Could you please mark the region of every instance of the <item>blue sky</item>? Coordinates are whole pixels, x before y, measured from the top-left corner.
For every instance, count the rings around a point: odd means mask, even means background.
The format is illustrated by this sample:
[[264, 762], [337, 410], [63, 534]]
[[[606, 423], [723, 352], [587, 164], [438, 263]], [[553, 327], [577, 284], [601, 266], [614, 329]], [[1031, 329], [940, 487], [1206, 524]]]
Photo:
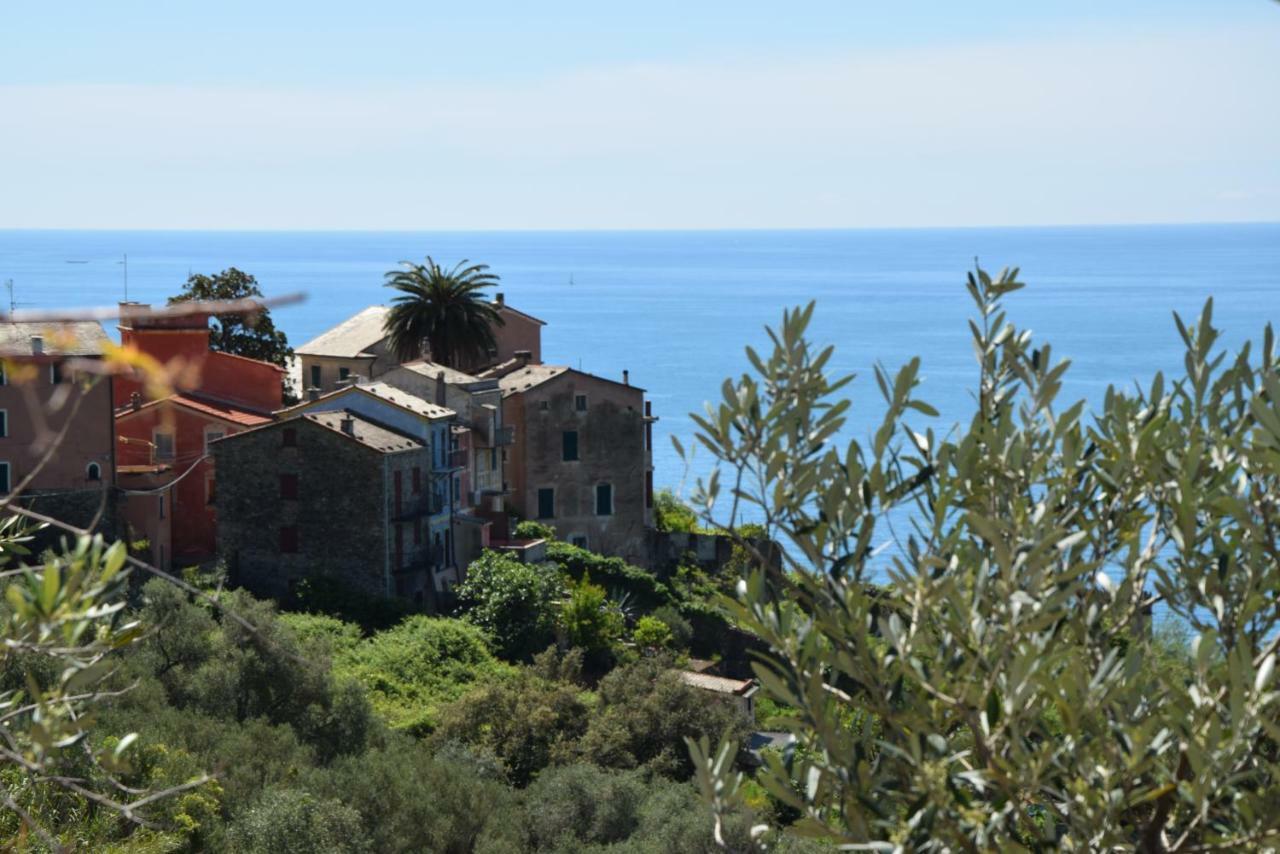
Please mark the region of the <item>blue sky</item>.
[[837, 227], [1280, 220], [1280, 108], [1280, 4], [1263, 0], [880, 2], [717, 2], [575, 3], [281, 2], [9, 3], [0, 8], [0, 227], [363, 229]]

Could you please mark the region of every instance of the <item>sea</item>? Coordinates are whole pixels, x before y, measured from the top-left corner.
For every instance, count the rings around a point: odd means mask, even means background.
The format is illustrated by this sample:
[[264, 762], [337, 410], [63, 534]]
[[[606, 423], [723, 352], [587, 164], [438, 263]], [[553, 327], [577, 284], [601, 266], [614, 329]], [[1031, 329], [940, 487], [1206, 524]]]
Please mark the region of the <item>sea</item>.
[[1266, 324], [1280, 319], [1280, 223], [1164, 226], [968, 228], [898, 230], [393, 232], [0, 231], [0, 284], [10, 283], [17, 308], [110, 305], [128, 299], [159, 304], [178, 292], [188, 275], [237, 267], [255, 276], [265, 296], [304, 292], [307, 300], [272, 312], [292, 344], [300, 344], [366, 306], [389, 300], [383, 276], [401, 262], [431, 257], [448, 266], [465, 259], [490, 265], [509, 304], [544, 320], [543, 359], [618, 380], [626, 369], [632, 384], [645, 388], [659, 419], [655, 435], [655, 482], [687, 495], [714, 463], [704, 450], [685, 462], [673, 451], [672, 436], [695, 449], [690, 414], [719, 399], [723, 382], [749, 369], [744, 347], [767, 348], [766, 327], [780, 323], [784, 309], [816, 302], [810, 338], [836, 347], [830, 370], [857, 376], [846, 390], [854, 405], [844, 437], [868, 435], [884, 411], [871, 369], [878, 362], [891, 371], [917, 355], [922, 359], [920, 396], [940, 411], [937, 419], [914, 418], [915, 430], [931, 425], [939, 434], [970, 417], [978, 370], [966, 321], [975, 314], [963, 283], [976, 263], [992, 272], [1015, 266], [1028, 287], [1006, 299], [1010, 319], [1072, 362], [1061, 399], [1099, 403], [1109, 385], [1148, 384], [1155, 371], [1178, 371], [1183, 354], [1172, 313], [1194, 319], [1212, 297], [1214, 323], [1224, 330], [1224, 348], [1259, 338]]

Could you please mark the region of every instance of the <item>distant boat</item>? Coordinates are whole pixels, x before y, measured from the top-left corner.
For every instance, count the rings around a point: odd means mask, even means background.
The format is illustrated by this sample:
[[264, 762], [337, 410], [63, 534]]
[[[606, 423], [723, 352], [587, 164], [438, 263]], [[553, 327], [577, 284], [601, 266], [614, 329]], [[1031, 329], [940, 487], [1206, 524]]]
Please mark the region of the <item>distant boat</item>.
[[66, 263], [71, 264], [85, 264], [89, 263], [88, 260], [66, 260], [65, 264]]
[[569, 278], [569, 286], [573, 286], [574, 284], [574, 278], [572, 273]]

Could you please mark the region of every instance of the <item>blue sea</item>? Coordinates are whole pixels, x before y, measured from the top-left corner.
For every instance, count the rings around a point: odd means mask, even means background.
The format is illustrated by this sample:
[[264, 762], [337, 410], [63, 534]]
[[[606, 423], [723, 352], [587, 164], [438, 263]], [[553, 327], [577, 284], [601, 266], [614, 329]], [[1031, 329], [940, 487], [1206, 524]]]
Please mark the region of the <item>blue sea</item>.
[[297, 345], [369, 304], [387, 300], [382, 275], [401, 261], [432, 256], [443, 264], [465, 259], [491, 264], [509, 303], [544, 320], [544, 358], [612, 378], [629, 369], [632, 383], [646, 388], [659, 420], [655, 440], [656, 482], [687, 491], [710, 464], [704, 452], [687, 471], [668, 442], [673, 433], [692, 446], [688, 413], [719, 397], [721, 381], [748, 368], [743, 345], [764, 346], [764, 326], [778, 323], [785, 308], [817, 300], [812, 339], [837, 346], [833, 370], [854, 373], [852, 432], [866, 435], [883, 411], [870, 368], [878, 361], [893, 369], [918, 353], [923, 359], [921, 395], [940, 411], [937, 429], [969, 417], [977, 371], [966, 323], [973, 310], [963, 282], [976, 257], [987, 270], [1018, 265], [1028, 287], [1007, 301], [1011, 318], [1073, 362], [1064, 396], [1098, 401], [1109, 384], [1126, 384], [1181, 365], [1181, 346], [1170, 313], [1196, 316], [1209, 296], [1230, 345], [1261, 334], [1264, 324], [1280, 319], [1280, 224], [1229, 225], [824, 231], [404, 233], [0, 231], [0, 284], [11, 279], [19, 308], [110, 305], [124, 297], [124, 256], [128, 254], [128, 298], [159, 303], [178, 291], [190, 272], [212, 273], [233, 265], [255, 275], [267, 296], [304, 290], [308, 300], [276, 311], [276, 322]]

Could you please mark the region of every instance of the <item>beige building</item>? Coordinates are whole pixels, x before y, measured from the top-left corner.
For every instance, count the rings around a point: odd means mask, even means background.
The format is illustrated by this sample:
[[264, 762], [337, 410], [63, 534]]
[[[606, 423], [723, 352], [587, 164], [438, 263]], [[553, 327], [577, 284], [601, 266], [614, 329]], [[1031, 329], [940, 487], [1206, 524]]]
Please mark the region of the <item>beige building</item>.
[[505, 424], [513, 428], [514, 436], [506, 467], [509, 489], [507, 506], [522, 518], [542, 521], [554, 526], [561, 539], [604, 554], [619, 556], [643, 566], [647, 564], [646, 530], [652, 523], [652, 417], [643, 389], [561, 366], [527, 364], [500, 376]]
[[[384, 325], [390, 309], [376, 304], [367, 308], [295, 349], [300, 371], [301, 392], [314, 388], [326, 392], [357, 378], [373, 380], [398, 367], [400, 363], [389, 350]], [[528, 362], [541, 363], [541, 329], [546, 323], [506, 304], [502, 293], [491, 303], [504, 323], [493, 328], [496, 345], [487, 356], [462, 367], [472, 373], [494, 364], [515, 360], [517, 353], [528, 353]]]

